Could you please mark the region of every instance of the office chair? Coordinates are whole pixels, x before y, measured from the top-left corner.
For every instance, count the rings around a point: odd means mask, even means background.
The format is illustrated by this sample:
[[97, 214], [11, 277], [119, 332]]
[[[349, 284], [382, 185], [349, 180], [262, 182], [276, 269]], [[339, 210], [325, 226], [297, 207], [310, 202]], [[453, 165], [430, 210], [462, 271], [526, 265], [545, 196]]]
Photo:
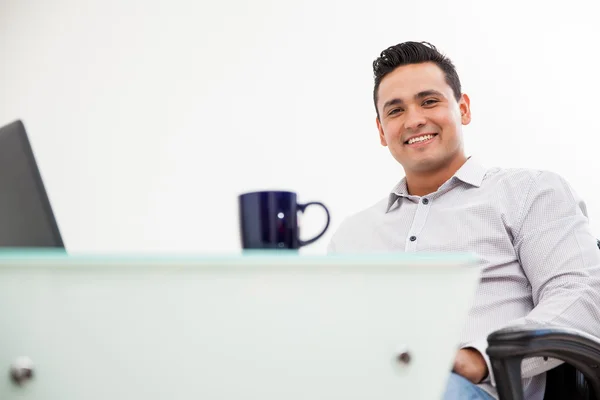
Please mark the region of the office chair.
[[[600, 339], [580, 331], [563, 327], [542, 325], [526, 325], [505, 328], [492, 333], [488, 337], [488, 347], [486, 351], [490, 358], [500, 400], [524, 400], [523, 388], [521, 378], [521, 363], [524, 358], [535, 357], [548, 357], [562, 360], [564, 363], [547, 372], [546, 386], [544, 400], [600, 400]], [[596, 242], [600, 249], [600, 241]]]

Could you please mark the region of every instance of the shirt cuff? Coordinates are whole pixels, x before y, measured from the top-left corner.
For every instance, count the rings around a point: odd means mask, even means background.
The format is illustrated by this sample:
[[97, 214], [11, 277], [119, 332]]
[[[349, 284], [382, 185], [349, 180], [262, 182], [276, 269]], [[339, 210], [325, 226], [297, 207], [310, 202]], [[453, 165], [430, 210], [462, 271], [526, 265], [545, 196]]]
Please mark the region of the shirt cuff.
[[491, 383], [495, 388], [496, 386], [495, 378], [494, 378], [490, 360], [488, 355], [487, 355], [486, 351], [488, 344], [486, 339], [476, 341], [467, 343], [462, 346], [461, 345], [461, 349], [468, 348], [472, 348], [476, 350], [481, 354], [485, 361], [488, 369], [488, 373], [487, 377], [483, 379], [480, 383]]

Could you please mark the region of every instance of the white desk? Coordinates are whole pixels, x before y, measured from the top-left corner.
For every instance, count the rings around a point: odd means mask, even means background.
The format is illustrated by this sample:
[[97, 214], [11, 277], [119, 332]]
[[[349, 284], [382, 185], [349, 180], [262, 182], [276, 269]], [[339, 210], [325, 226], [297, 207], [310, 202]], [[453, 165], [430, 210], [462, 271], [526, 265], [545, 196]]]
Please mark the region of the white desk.
[[[248, 256], [183, 258], [179, 257], [68, 257], [63, 255], [0, 253], [0, 373], [7, 375], [0, 380], [0, 400], [213, 399], [362, 399], [433, 399], [440, 395], [449, 371], [463, 323], [474, 294], [479, 274], [470, 257], [418, 257], [414, 256], [348, 257]], [[16, 386], [8, 377], [10, 364], [22, 355], [33, 360], [34, 378]], [[411, 355], [409, 364], [401, 364], [395, 357], [405, 346]]]

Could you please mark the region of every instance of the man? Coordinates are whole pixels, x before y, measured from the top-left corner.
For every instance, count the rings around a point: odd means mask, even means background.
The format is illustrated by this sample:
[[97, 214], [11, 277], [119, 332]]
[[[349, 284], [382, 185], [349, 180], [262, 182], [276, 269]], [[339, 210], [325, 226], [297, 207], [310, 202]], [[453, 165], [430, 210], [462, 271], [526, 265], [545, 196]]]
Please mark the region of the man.
[[[445, 399], [484, 399], [497, 398], [494, 379], [486, 350], [488, 334], [502, 327], [532, 322], [570, 326], [600, 337], [600, 253], [589, 227], [585, 205], [558, 174], [536, 170], [487, 168], [464, 154], [462, 126], [471, 122], [470, 98], [461, 91], [460, 81], [452, 62], [429, 43], [405, 42], [384, 50], [374, 62], [375, 85], [373, 94], [380, 142], [404, 168], [405, 176], [387, 197], [371, 207], [343, 221], [329, 245], [329, 252], [369, 252], [392, 251], [417, 252], [475, 252], [481, 259], [481, 280], [466, 324], [445, 395]], [[527, 400], [541, 400], [544, 394], [545, 372], [559, 364], [556, 360], [536, 359], [523, 362], [523, 383]]]

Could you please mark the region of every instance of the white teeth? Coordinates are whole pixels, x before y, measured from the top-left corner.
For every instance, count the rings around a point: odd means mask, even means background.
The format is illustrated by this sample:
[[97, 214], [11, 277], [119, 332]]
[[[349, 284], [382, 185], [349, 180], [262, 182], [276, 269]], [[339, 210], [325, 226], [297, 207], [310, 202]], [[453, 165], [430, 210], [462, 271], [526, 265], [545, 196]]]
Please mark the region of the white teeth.
[[410, 139], [408, 142], [408, 144], [413, 144], [413, 143], [425, 141], [430, 139], [434, 137], [434, 135], [423, 135], [425, 136], [421, 136], [414, 138]]

